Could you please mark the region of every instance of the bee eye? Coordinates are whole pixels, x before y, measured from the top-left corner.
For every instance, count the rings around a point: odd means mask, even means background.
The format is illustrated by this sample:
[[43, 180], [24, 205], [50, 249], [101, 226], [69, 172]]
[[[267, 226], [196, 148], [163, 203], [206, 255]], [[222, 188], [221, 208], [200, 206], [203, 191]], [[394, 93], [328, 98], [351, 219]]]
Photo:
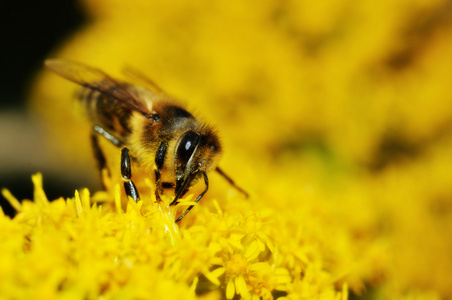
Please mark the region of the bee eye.
[[199, 135], [193, 131], [189, 131], [185, 133], [184, 133], [177, 149], [177, 156], [179, 161], [183, 164], [187, 164], [195, 149], [199, 141]]

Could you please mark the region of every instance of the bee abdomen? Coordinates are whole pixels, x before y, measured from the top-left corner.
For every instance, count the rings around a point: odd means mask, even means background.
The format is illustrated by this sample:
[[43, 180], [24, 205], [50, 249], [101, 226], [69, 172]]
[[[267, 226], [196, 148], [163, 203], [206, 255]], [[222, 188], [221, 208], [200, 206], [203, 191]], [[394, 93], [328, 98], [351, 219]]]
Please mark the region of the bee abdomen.
[[91, 118], [95, 117], [97, 112], [97, 106], [96, 102], [102, 99], [102, 93], [92, 89], [83, 87], [84, 88], [79, 89], [76, 95], [77, 98], [85, 108]]
[[91, 88], [84, 87], [77, 93], [77, 98], [85, 108], [91, 122], [95, 125], [101, 126], [112, 134], [119, 135], [120, 137], [124, 137], [132, 132], [129, 125], [129, 120], [132, 112], [130, 107], [123, 103], [111, 98], [111, 97]]

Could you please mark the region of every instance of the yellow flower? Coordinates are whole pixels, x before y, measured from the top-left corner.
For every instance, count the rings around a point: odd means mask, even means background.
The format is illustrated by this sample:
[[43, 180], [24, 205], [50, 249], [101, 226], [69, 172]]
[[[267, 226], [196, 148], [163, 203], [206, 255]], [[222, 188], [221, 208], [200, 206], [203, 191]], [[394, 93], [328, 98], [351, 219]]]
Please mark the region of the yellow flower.
[[[27, 297], [35, 294], [44, 297], [56, 297], [57, 294], [91, 298], [163, 298], [168, 299], [189, 298], [201, 295], [216, 297], [218, 291], [230, 300], [236, 295], [246, 299], [273, 299], [292, 290], [293, 277], [278, 256], [279, 246], [273, 244], [269, 221], [250, 211], [223, 212], [216, 203], [217, 211], [212, 212], [206, 207], [197, 209], [196, 216], [200, 221], [188, 227], [185, 222], [180, 229], [174, 222], [176, 209], [167, 205], [171, 199], [163, 197], [163, 203], [156, 203], [145, 196], [137, 203], [129, 199], [125, 211], [122, 207], [121, 193], [116, 185], [115, 199], [109, 200], [107, 194], [101, 192], [91, 197], [88, 190], [76, 191], [74, 198], [56, 200], [49, 202], [42, 188], [42, 176], [38, 174], [33, 176], [35, 190], [33, 202], [25, 200], [21, 203], [6, 190], [1, 191], [18, 212], [12, 220], [2, 214], [1, 221], [8, 235], [2, 246], [3, 255], [0, 259], [2, 267], [0, 273], [9, 279], [0, 282], [0, 293], [8, 297]], [[191, 195], [181, 201], [182, 206], [191, 205]], [[245, 208], [251, 203], [242, 202]], [[23, 289], [15, 289], [20, 284]], [[317, 292], [323, 292], [320, 287]]]

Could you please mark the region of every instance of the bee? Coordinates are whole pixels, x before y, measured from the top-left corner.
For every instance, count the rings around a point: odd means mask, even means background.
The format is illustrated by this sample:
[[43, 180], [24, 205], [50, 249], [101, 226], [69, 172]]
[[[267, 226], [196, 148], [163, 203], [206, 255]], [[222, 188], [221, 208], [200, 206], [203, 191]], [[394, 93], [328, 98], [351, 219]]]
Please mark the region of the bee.
[[[174, 190], [174, 198], [169, 205], [176, 205], [178, 201], [193, 185], [202, 178], [206, 188], [197, 196], [195, 203], [199, 202], [208, 190], [209, 183], [207, 174], [214, 170], [233, 186], [247, 197], [247, 193], [239, 187], [234, 182], [218, 165], [222, 149], [218, 136], [212, 127], [197, 119], [181, 105], [162, 91], [153, 81], [138, 74], [144, 85], [135, 85], [115, 79], [98, 69], [81, 64], [57, 59], [49, 59], [44, 62], [48, 68], [59, 75], [82, 86], [78, 97], [87, 111], [92, 126], [91, 139], [93, 151], [100, 171], [107, 168], [106, 159], [99, 143], [99, 138], [104, 138], [121, 150], [120, 169], [126, 195], [137, 202], [141, 197], [132, 179], [132, 161], [143, 167], [154, 177], [156, 202], [161, 202], [161, 195], [166, 187]], [[193, 205], [187, 208], [176, 220], [177, 223], [192, 209]]]

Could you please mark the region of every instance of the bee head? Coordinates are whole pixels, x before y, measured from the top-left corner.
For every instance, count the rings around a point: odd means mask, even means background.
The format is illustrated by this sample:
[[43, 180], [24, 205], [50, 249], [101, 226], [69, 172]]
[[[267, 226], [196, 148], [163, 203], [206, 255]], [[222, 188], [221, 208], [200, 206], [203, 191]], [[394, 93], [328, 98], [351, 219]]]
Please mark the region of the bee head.
[[221, 147], [218, 138], [211, 130], [206, 130], [202, 133], [198, 133], [192, 130], [190, 130], [183, 133], [180, 137], [177, 145], [175, 149], [175, 165], [176, 185], [175, 194], [179, 195], [191, 186], [204, 173], [206, 173], [215, 168], [221, 151]]

